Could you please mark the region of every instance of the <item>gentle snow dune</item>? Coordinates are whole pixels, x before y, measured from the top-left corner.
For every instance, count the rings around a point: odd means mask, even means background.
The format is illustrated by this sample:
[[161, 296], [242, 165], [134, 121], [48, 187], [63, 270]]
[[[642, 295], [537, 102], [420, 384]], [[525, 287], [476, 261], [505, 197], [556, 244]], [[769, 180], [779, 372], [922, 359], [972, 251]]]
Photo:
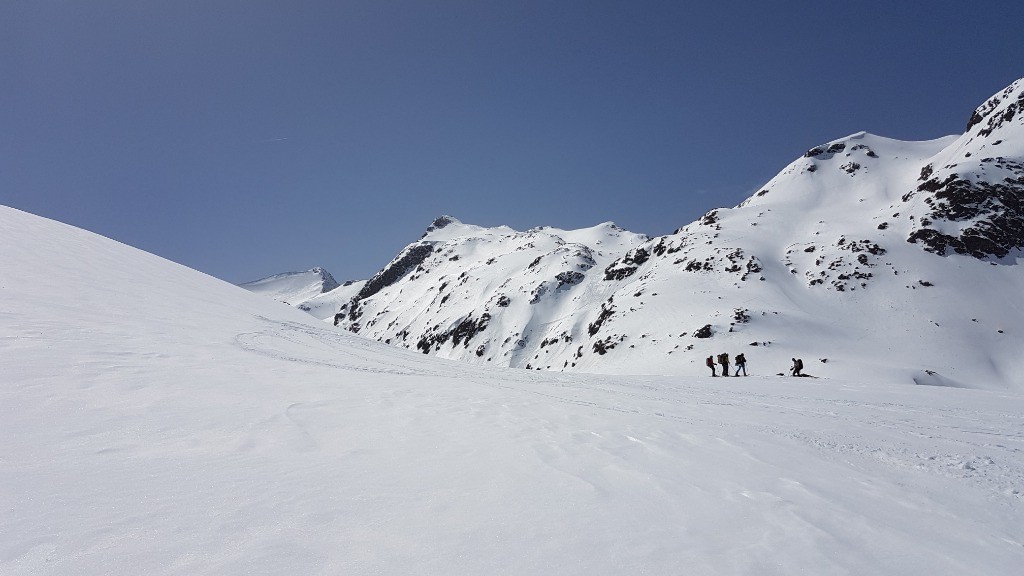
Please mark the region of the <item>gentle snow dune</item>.
[[99, 236], [0, 206], [0, 575], [316, 574], [581, 574], [789, 575], [793, 574], [1014, 575], [1024, 566], [1024, 398], [1020, 394], [867, 381], [757, 377], [734, 379], [604, 376], [493, 369], [445, 361], [354, 337], [287, 306]]

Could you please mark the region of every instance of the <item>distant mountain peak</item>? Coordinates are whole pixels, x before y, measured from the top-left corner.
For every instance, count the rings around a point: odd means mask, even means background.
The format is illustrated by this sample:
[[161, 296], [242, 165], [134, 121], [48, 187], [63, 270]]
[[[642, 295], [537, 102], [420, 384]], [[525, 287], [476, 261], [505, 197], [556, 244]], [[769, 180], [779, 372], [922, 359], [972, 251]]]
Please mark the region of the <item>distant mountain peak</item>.
[[315, 267], [309, 271], [312, 273], [317, 274], [321, 277], [323, 285], [322, 289], [322, 293], [329, 292], [340, 286], [340, 285], [330, 273], [325, 269], [321, 267]]
[[444, 228], [453, 224], [461, 224], [460, 220], [448, 215], [441, 215], [435, 219], [427, 228], [422, 237], [426, 236], [430, 233]]
[[321, 267], [315, 267], [309, 270], [300, 272], [291, 272], [274, 275], [254, 281], [240, 284], [240, 286], [250, 291], [263, 294], [278, 300], [294, 304], [307, 300], [317, 295], [329, 292], [341, 286], [327, 270]]

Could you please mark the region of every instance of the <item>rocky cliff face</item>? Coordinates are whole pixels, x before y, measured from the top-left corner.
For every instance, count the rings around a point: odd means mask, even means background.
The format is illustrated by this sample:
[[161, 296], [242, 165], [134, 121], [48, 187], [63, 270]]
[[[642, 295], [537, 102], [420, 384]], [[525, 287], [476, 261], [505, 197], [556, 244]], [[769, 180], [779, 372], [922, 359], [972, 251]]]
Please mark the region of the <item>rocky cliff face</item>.
[[1021, 161], [1021, 140], [1024, 136], [1024, 80], [1018, 80], [975, 110], [968, 123], [967, 132], [952, 145], [950, 153], [942, 158], [942, 165], [932, 162], [922, 167], [917, 187], [904, 195], [904, 202], [916, 197], [928, 207], [908, 239], [912, 242], [918, 242], [927, 250], [942, 255], [952, 253], [967, 254], [977, 258], [1003, 258], [1013, 251], [1024, 247], [1024, 165]]

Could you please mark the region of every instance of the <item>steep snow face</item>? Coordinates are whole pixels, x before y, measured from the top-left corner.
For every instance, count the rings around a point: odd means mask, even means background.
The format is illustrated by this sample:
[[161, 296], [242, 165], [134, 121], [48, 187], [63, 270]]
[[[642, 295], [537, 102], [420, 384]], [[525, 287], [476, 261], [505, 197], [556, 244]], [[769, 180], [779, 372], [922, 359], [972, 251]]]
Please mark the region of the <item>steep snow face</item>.
[[448, 358], [534, 369], [626, 373], [693, 373], [707, 370], [703, 359], [721, 352], [743, 353], [758, 372], [784, 373], [794, 358], [802, 357], [810, 374], [827, 377], [867, 375], [911, 383], [1024, 389], [1021, 327], [1024, 314], [1013, 302], [1024, 286], [1019, 259], [1023, 244], [1024, 142], [1021, 84], [1019, 80], [977, 109], [965, 134], [921, 142], [904, 142], [861, 132], [812, 148], [735, 209], [716, 209], [670, 235], [650, 239], [606, 224], [582, 231], [486, 229], [465, 225], [450, 217], [439, 218], [418, 243], [409, 246], [334, 317], [337, 325], [381, 341]]

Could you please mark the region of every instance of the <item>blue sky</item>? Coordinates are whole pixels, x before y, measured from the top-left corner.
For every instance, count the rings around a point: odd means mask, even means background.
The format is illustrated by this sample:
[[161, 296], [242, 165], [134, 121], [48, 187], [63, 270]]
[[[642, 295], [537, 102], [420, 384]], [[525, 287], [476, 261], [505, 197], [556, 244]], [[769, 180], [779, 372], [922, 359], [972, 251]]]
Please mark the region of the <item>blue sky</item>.
[[0, 40], [0, 203], [88, 229], [235, 283], [322, 265], [340, 280], [370, 277], [441, 213], [483, 226], [585, 228], [609, 220], [638, 233], [666, 234], [714, 208], [736, 205], [808, 148], [862, 130], [899, 139], [930, 139], [962, 131], [973, 108], [1024, 73], [1024, 46], [1016, 2], [872, 2], [454, 1], [337, 0], [300, 2], [181, 0], [171, 2], [15, 0], [5, 6]]

